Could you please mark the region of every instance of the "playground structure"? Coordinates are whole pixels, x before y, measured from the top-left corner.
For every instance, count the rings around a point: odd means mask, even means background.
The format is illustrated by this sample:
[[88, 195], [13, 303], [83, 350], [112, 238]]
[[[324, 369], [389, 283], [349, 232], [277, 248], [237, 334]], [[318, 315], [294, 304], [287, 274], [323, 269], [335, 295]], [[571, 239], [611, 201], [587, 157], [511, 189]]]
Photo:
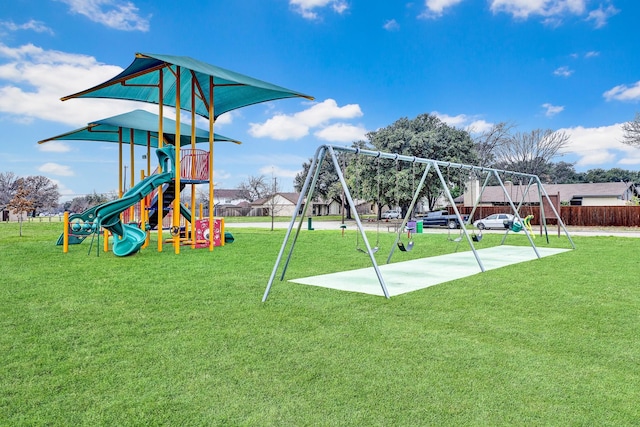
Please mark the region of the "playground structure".
[[[533, 185], [537, 187], [540, 200], [541, 223], [548, 241], [548, 234], [542, 200], [546, 199], [554, 215], [573, 249], [575, 246], [566, 228], [537, 175], [516, 172], [429, 159], [357, 148], [322, 145], [316, 151], [313, 157], [297, 203], [264, 293], [262, 301], [266, 301], [277, 274], [281, 267], [280, 281], [284, 280], [285, 275], [293, 254], [307, 208], [313, 198], [322, 163], [328, 155], [334, 166], [346, 198], [358, 228], [357, 235], [362, 239], [384, 296], [390, 298], [386, 284], [374, 255], [380, 249], [371, 247], [336, 155], [336, 151], [377, 158], [391, 159], [400, 162], [408, 162], [412, 164], [424, 164], [425, 168], [407, 211], [397, 232], [396, 239], [390, 250], [387, 260], [389, 264], [396, 248], [403, 249], [400, 239], [405, 230], [421, 191], [425, 184], [430, 170], [435, 171], [439, 184], [459, 223], [464, 225], [461, 229], [462, 236], [459, 241], [466, 240], [481, 272], [485, 272], [485, 266], [474, 244], [481, 240], [481, 234], [470, 233], [467, 227], [470, 223], [484, 191], [491, 179], [495, 179], [502, 188], [511, 211], [515, 218], [514, 225], [519, 224], [519, 230], [507, 228], [501, 243], [502, 246], [510, 231], [523, 231], [537, 259], [541, 259], [541, 255], [534, 242], [534, 238], [530, 222], [532, 218], [527, 215], [526, 222], [520, 217], [519, 212], [524, 202], [526, 194]], [[460, 214], [449, 189], [449, 185], [441, 168], [454, 169], [485, 177], [481, 190], [475, 199], [471, 213], [465, 222]], [[500, 175], [506, 175], [528, 181], [521, 200], [514, 203]], [[299, 214], [300, 218], [295, 233], [292, 233]], [[283, 263], [283, 258], [288, 246], [288, 253]]]
[[[154, 201], [146, 206], [155, 206], [155, 212], [148, 215], [148, 223], [156, 223], [158, 231], [158, 251], [162, 251], [162, 219], [167, 212], [172, 211], [170, 230], [175, 254], [180, 253], [182, 217], [192, 224], [192, 237], [195, 233], [190, 212], [181, 202], [180, 194], [186, 184], [209, 183], [208, 232], [202, 235], [215, 236], [213, 168], [214, 162], [214, 122], [219, 115], [238, 108], [272, 100], [299, 97], [313, 100], [313, 97], [187, 57], [179, 56], [137, 53], [133, 62], [120, 74], [94, 87], [62, 98], [63, 102], [73, 98], [105, 98], [131, 100], [150, 103], [158, 105], [157, 126], [153, 129], [160, 163], [157, 174], [151, 174], [150, 165], [151, 129], [141, 129], [147, 131], [147, 174], [138, 184], [134, 184], [134, 145], [141, 144], [134, 141], [134, 135], [140, 130], [137, 118], [125, 125], [116, 126], [120, 152], [119, 193], [120, 203], [108, 202], [71, 219], [76, 220], [75, 227], [80, 235], [75, 238], [82, 242], [82, 232], [100, 233], [100, 227], [105, 227], [125, 242], [114, 243], [114, 254], [119, 255], [130, 255], [141, 248], [142, 233], [146, 233], [143, 217], [145, 198], [155, 190]], [[182, 174], [174, 171], [183, 171], [182, 159], [194, 159], [197, 153], [195, 146], [197, 142], [204, 142], [196, 126], [196, 114], [209, 121], [209, 129], [206, 133], [206, 141], [209, 146], [206, 162], [206, 167], [199, 167], [197, 162], [192, 162], [189, 168], [193, 178], [196, 173], [204, 172], [208, 176], [199, 176], [195, 179], [183, 179]], [[122, 168], [122, 144], [127, 135], [123, 128], [130, 129], [129, 141], [131, 152], [131, 190], [124, 192]], [[182, 157], [181, 147], [184, 143], [181, 120], [181, 109], [191, 113], [190, 133], [187, 137], [190, 142], [193, 156]], [[164, 106], [175, 107], [174, 142], [169, 140], [171, 133], [165, 130]], [[121, 213], [131, 223], [137, 209], [132, 206], [138, 203], [140, 229], [136, 231], [128, 224], [123, 223]], [[78, 135], [71, 137], [72, 132], [40, 142], [56, 139], [82, 139]], [[94, 123], [79, 132], [98, 134]], [[167, 159], [171, 159], [172, 172], [166, 172], [163, 167], [168, 167]], [[213, 251], [214, 239], [209, 239], [209, 249]], [[192, 201], [195, 201], [195, 190], [192, 184]]]
[[[172, 147], [176, 141], [174, 121], [164, 117], [164, 147], [159, 150], [157, 127], [158, 117], [154, 114], [141, 110], [135, 110], [124, 114], [92, 122], [88, 126], [40, 141], [40, 144], [55, 140], [79, 140], [118, 143], [119, 153], [119, 198], [123, 199], [126, 193], [126, 200], [133, 203], [130, 207], [123, 201], [117, 204], [112, 201], [104, 203], [113, 209], [117, 205], [121, 211], [121, 223], [130, 225], [135, 224], [146, 232], [159, 226], [159, 233], [170, 226], [172, 213], [171, 205], [175, 191], [173, 179], [175, 174], [171, 175], [164, 183], [160, 180], [162, 168], [158, 167], [151, 173], [151, 148], [157, 149], [158, 162], [166, 170], [175, 171], [175, 151]], [[181, 203], [181, 216], [182, 244], [190, 244], [194, 247], [202, 247], [202, 239], [210, 234], [198, 233], [200, 224], [209, 220], [193, 220], [190, 212], [195, 212], [195, 184], [208, 183], [209, 159], [207, 151], [191, 148], [181, 148], [181, 175], [183, 187], [191, 183], [192, 202], [190, 209]], [[80, 244], [89, 236], [99, 235], [101, 228], [94, 217], [97, 206], [79, 214], [66, 215], [65, 230], [57, 241], [57, 245], [62, 245], [66, 254], [69, 245]], [[135, 183], [135, 175], [131, 173], [130, 182], [131, 190], [125, 192], [122, 172], [123, 156], [123, 144], [130, 144], [130, 163], [133, 170], [135, 163], [134, 146], [139, 148], [146, 147], [147, 171], [141, 170], [141, 179], [153, 184], [149, 194], [137, 194], [145, 197], [131, 197], [134, 189], [148, 190], [147, 186]], [[220, 236], [214, 246], [224, 245], [224, 219], [214, 220], [215, 236]], [[120, 256], [130, 255], [139, 249], [139, 245], [125, 245], [118, 241], [116, 254]], [[208, 141], [208, 132], [196, 128], [196, 142]], [[239, 143], [241, 142], [215, 133], [214, 141]], [[154, 184], [160, 184], [164, 195], [162, 209], [158, 209], [158, 185]], [[179, 139], [181, 146], [191, 145], [191, 136], [183, 134]], [[135, 232], [131, 231], [124, 240], [131, 240]], [[149, 243], [148, 232], [142, 247], [146, 247]], [[108, 239], [104, 239], [104, 250], [108, 251]], [[165, 220], [159, 224], [159, 211]], [[198, 217], [202, 219], [202, 208]], [[120, 227], [115, 231], [122, 231]], [[199, 234], [199, 239], [194, 238]]]
[[[57, 245], [63, 245], [66, 253], [69, 244], [79, 244], [90, 236], [100, 235], [98, 231], [102, 228], [120, 237], [113, 240], [113, 253], [117, 256], [126, 256], [136, 253], [140, 248], [149, 243], [149, 236], [147, 231], [157, 227], [162, 229], [161, 219], [169, 212], [175, 191], [173, 187], [176, 174], [173, 146], [167, 146], [155, 150], [160, 165], [154, 173], [135, 184], [119, 198], [93, 207], [80, 214], [65, 215], [65, 230], [58, 240]], [[193, 209], [189, 210], [185, 205], [181, 203], [180, 214], [188, 222], [178, 230], [172, 230], [172, 234], [177, 233], [184, 229], [183, 244], [188, 244], [194, 247], [201, 247], [202, 243], [213, 240], [214, 246], [224, 245], [224, 219], [216, 220], [214, 236], [221, 236], [216, 239], [203, 238], [202, 234], [198, 240], [195, 228], [198, 221], [192, 218]], [[164, 188], [164, 204], [159, 206], [158, 189]], [[191, 182], [188, 180], [183, 180], [183, 185]], [[105, 236], [105, 249], [108, 244]], [[181, 175], [185, 178], [184, 171]], [[190, 230], [186, 225], [191, 225]]]

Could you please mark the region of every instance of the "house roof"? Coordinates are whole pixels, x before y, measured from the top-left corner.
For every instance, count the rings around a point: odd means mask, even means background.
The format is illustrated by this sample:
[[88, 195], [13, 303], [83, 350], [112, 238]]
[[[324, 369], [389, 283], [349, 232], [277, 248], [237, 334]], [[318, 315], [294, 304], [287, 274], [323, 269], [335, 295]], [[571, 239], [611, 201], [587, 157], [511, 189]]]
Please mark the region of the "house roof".
[[[606, 197], [622, 197], [627, 190], [631, 187], [636, 191], [634, 185], [630, 183], [620, 182], [612, 182], [610, 183], [592, 183], [570, 184], [544, 184], [545, 191], [550, 195], [560, 194], [560, 198], [561, 202], [568, 202], [575, 198]], [[482, 196], [481, 203], [505, 203], [507, 202], [504, 192], [500, 186], [487, 186], [484, 191]], [[513, 201], [521, 201], [528, 185], [510, 185], [507, 183], [505, 187], [510, 196]], [[538, 189], [536, 185], [531, 185], [524, 200], [525, 203], [538, 203], [540, 198], [538, 194]], [[455, 201], [462, 201], [462, 197], [458, 197]]]
[[276, 195], [278, 195], [284, 198], [290, 202], [295, 205], [300, 197], [300, 193], [286, 192], [279, 192], [274, 195], [269, 196], [255, 201], [250, 204], [253, 205], [258, 205], [258, 206], [266, 204], [270, 200]]

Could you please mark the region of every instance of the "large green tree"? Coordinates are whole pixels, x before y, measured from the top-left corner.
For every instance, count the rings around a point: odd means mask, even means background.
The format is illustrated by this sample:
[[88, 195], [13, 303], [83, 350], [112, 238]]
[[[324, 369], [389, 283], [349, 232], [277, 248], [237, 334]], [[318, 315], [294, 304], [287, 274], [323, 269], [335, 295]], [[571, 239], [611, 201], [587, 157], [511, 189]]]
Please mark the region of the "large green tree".
[[[368, 133], [367, 137], [375, 150], [454, 163], [477, 164], [478, 159], [474, 144], [468, 132], [449, 126], [433, 115], [422, 114], [413, 119], [402, 118], [387, 127]], [[383, 159], [375, 168], [371, 168], [369, 172], [375, 171], [378, 178], [379, 192], [378, 200], [380, 204], [390, 206], [399, 206], [405, 215], [426, 165]], [[419, 197], [425, 197], [428, 201], [429, 209], [433, 209], [436, 202], [443, 194], [442, 186], [434, 171], [431, 171]], [[461, 187], [466, 178], [462, 173], [454, 169], [441, 168], [449, 189]]]
[[580, 182], [588, 182], [598, 183], [611, 182], [618, 182], [622, 181], [627, 182], [633, 182], [637, 183], [640, 182], [640, 172], [621, 169], [619, 168], [614, 168], [607, 170], [600, 168], [594, 168], [580, 174]]

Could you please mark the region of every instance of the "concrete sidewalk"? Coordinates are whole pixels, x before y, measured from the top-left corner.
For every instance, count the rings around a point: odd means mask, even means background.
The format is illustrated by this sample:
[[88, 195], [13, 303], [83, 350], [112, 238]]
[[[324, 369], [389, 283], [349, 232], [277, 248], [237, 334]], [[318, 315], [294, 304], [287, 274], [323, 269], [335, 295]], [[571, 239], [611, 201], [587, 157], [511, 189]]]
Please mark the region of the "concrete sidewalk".
[[[457, 279], [481, 273], [479, 265], [470, 250], [457, 253], [388, 264], [379, 265], [379, 270], [385, 283], [389, 296], [399, 295]], [[384, 295], [381, 284], [373, 267], [287, 280], [291, 282], [334, 289], [376, 295]], [[482, 249], [477, 251], [486, 271], [513, 264], [538, 259], [535, 253], [530, 247], [504, 246]], [[569, 249], [538, 248], [538, 252], [542, 258], [569, 251]]]

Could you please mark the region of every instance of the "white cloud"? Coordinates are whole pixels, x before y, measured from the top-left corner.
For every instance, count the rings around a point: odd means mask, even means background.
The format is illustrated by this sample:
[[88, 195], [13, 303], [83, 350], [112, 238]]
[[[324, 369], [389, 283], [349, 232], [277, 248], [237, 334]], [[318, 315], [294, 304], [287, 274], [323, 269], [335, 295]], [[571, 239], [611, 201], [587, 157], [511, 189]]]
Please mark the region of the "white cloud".
[[59, 203], [63, 203], [72, 199], [78, 195], [72, 190], [66, 187], [62, 182], [58, 180], [53, 178], [49, 178], [51, 182], [57, 185], [60, 196]]
[[362, 125], [353, 125], [345, 123], [336, 123], [323, 128], [315, 132], [314, 135], [319, 139], [331, 142], [351, 142], [359, 140], [364, 140], [367, 131]]
[[397, 31], [401, 28], [395, 19], [390, 19], [392, 20], [388, 20], [384, 23], [383, 28], [388, 31]]
[[469, 122], [469, 117], [464, 114], [460, 114], [456, 116], [452, 116], [434, 111], [430, 114], [434, 115], [442, 121], [446, 123], [451, 126], [460, 127], [464, 125]]
[[[233, 110], [220, 115], [216, 118], [215, 122], [215, 126], [221, 126], [230, 125], [234, 119], [241, 116], [241, 113], [235, 110]], [[203, 129], [208, 129], [208, 120], [200, 116], [197, 116], [202, 125]]]
[[[279, 178], [285, 178], [289, 180], [293, 179], [300, 171], [300, 169], [295, 169], [297, 170], [283, 168], [274, 164], [272, 165], [268, 165], [264, 166], [259, 169], [260, 174], [271, 177], [272, 175]], [[281, 187], [281, 191], [287, 191], [283, 190]]]
[[349, 119], [359, 117], [361, 117], [363, 114], [358, 104], [348, 104], [342, 107], [338, 107], [337, 102], [332, 99], [327, 99], [320, 103], [316, 103], [310, 108], [294, 115], [310, 126], [319, 126], [333, 119]]
[[445, 9], [452, 7], [463, 1], [464, 0], [425, 0], [426, 11], [419, 16], [422, 17], [439, 17], [443, 15]]
[[431, 114], [436, 116], [443, 122], [451, 126], [462, 129], [463, 128], [471, 133], [480, 133], [489, 130], [494, 124], [478, 118], [475, 116], [471, 116], [463, 114], [452, 116], [434, 111]]
[[476, 120], [472, 122], [467, 126], [467, 131], [471, 132], [472, 133], [480, 133], [485, 132], [489, 130], [493, 127], [494, 124], [486, 121], [484, 120]]
[[568, 77], [572, 75], [574, 71], [570, 69], [566, 66], [562, 66], [554, 70], [553, 74], [557, 76], [566, 77]]
[[610, 4], [606, 6], [606, 7], [602, 5], [597, 9], [590, 12], [585, 20], [589, 21], [593, 21], [596, 28], [601, 28], [605, 26], [610, 18], [620, 12], [614, 6]]
[[63, 153], [71, 151], [71, 147], [67, 144], [63, 142], [59, 141], [49, 141], [42, 144], [38, 144], [38, 150], [44, 152], [48, 152]]
[[564, 110], [564, 106], [555, 106], [549, 103], [545, 103], [541, 105], [545, 110], [545, 116], [550, 117], [551, 117], [563, 111]]
[[17, 24], [12, 21], [0, 21], [0, 28], [4, 28], [10, 31], [29, 30], [39, 33], [47, 33], [53, 35], [54, 33], [52, 29], [46, 26], [43, 22], [34, 20], [33, 19], [23, 24]]
[[227, 171], [223, 169], [217, 168], [213, 171], [214, 173], [214, 183], [216, 182], [223, 181], [228, 179], [233, 175]]
[[624, 85], [624, 84], [616, 86], [603, 94], [604, 98], [608, 101], [614, 100], [623, 101], [636, 101], [640, 100], [640, 80], [634, 84], [630, 86]]
[[328, 99], [320, 103], [316, 103], [306, 110], [290, 115], [283, 114], [279, 113], [274, 116], [263, 123], [251, 123], [249, 133], [255, 137], [267, 137], [278, 140], [297, 139], [308, 135], [311, 128], [319, 127], [323, 127], [330, 121], [336, 119], [344, 120], [363, 116], [358, 104], [349, 104], [339, 108], [336, 101], [332, 99]]
[[131, 1], [113, 0], [56, 0], [69, 5], [71, 12], [83, 15], [92, 21], [99, 23], [114, 29], [128, 31], [140, 31], [145, 32], [149, 31], [149, 20], [151, 16], [143, 17], [139, 15], [139, 9]]
[[42, 173], [62, 176], [74, 176], [74, 173], [69, 166], [57, 164], [57, 163], [50, 162], [42, 165], [37, 169]]
[[567, 13], [577, 15], [584, 13], [586, 6], [586, 0], [490, 0], [490, 8], [493, 13], [497, 13], [502, 12], [510, 14], [515, 18], [526, 19], [531, 15], [539, 15], [545, 17], [551, 17]]
[[585, 54], [585, 58], [589, 58], [596, 57], [600, 55], [600, 52], [596, 51], [590, 51]]
[[624, 158], [620, 159], [618, 163], [621, 165], [630, 165], [634, 166], [636, 165], [640, 165], [640, 150], [634, 147], [628, 147], [628, 152], [627, 150], [626, 155]]
[[[94, 57], [45, 49], [29, 44], [13, 48], [0, 43], [0, 112], [15, 122], [27, 123], [35, 119], [41, 119], [80, 127], [91, 121], [126, 112], [136, 108], [150, 108], [147, 104], [97, 99], [77, 99], [61, 102], [59, 98], [96, 85], [115, 76], [122, 71], [121, 67], [99, 63]], [[42, 135], [43, 139], [51, 135]]]
[[297, 13], [299, 13], [304, 19], [313, 20], [319, 19], [319, 14], [314, 10], [330, 6], [333, 11], [339, 14], [344, 13], [348, 8], [347, 2], [343, 0], [290, 0], [289, 3]]
[[309, 126], [299, 121], [293, 116], [279, 114], [260, 124], [251, 122], [249, 131], [250, 135], [258, 138], [267, 137], [278, 140], [297, 139], [306, 136], [309, 132]]
[[592, 166], [603, 165], [615, 161], [618, 152], [627, 153], [631, 147], [622, 143], [622, 131], [621, 124], [613, 124], [615, 125], [592, 128], [586, 128], [581, 126], [570, 128], [559, 129], [558, 131], [566, 133], [570, 138], [569, 143], [562, 152], [566, 154], [573, 154], [578, 156], [577, 166]]

